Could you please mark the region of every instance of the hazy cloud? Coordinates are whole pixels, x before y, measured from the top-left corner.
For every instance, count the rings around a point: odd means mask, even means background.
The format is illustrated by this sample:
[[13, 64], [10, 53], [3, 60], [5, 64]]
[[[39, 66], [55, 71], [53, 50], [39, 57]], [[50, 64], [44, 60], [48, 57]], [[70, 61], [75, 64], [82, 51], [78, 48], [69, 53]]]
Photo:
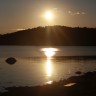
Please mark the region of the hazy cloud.
[[73, 15], [85, 15], [87, 13], [78, 11], [76, 12], [68, 11], [68, 14]]
[[71, 14], [71, 11], [68, 11], [69, 14]]
[[16, 29], [11, 29], [11, 30], [15, 31], [19, 31], [26, 30], [22, 28], [18, 29], [20, 28]]
[[85, 12], [81, 12], [81, 14], [87, 14]]
[[17, 31], [24, 30], [26, 29], [16, 29]]
[[79, 12], [75, 13], [78, 15], [81, 13]]
[[54, 10], [58, 10], [58, 8], [53, 8]]

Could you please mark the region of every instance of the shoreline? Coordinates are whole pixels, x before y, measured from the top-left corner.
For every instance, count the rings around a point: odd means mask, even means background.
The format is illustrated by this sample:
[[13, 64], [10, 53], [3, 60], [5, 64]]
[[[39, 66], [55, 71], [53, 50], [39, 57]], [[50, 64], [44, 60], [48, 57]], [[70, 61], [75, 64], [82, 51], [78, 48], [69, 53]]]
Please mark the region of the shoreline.
[[85, 73], [82, 75], [83, 74], [78, 74], [78, 76], [73, 76], [65, 80], [66, 79], [62, 80], [58, 81], [60, 82], [54, 82], [51, 84], [43, 85], [43, 86], [27, 87], [28, 86], [22, 87], [9, 87], [5, 89], [9, 91], [8, 92], [2, 93], [0, 93], [0, 96], [89, 96], [93, 95], [91, 96], [96, 96], [96, 71], [92, 71], [94, 72], [89, 72]]

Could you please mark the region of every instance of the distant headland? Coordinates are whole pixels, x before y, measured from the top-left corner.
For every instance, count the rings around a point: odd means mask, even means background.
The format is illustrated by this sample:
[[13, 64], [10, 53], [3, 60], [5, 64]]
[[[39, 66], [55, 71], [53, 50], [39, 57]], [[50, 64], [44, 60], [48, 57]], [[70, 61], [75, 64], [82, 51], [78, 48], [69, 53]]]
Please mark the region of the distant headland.
[[30, 45], [37, 46], [96, 46], [96, 28], [79, 27], [75, 27], [59, 26], [46, 26], [44, 27], [40, 27], [24, 30], [11, 33], [4, 34], [0, 34], [0, 45], [28, 45], [32, 46]]

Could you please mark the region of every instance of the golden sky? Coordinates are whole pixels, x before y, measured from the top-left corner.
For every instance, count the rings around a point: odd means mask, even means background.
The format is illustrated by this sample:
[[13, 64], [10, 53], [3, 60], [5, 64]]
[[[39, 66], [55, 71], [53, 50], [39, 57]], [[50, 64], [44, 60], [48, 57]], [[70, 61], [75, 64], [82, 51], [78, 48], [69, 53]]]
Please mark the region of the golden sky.
[[[25, 29], [31, 28], [39, 26], [54, 25], [60, 25], [76, 27], [78, 26], [83, 27], [96, 27], [96, 0], [0, 0], [0, 34], [4, 34], [10, 32], [12, 32]], [[48, 13], [49, 11], [49, 15]]]

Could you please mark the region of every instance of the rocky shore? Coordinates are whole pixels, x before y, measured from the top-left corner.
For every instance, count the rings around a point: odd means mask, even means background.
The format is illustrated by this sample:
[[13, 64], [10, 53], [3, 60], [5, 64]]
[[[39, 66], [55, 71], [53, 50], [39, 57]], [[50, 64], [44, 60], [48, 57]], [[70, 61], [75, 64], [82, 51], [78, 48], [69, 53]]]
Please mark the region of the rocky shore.
[[53, 84], [46, 85], [33, 87], [10, 87], [5, 89], [9, 91], [8, 92], [2, 93], [1, 92], [0, 96], [96, 96], [96, 71], [93, 72], [89, 72], [82, 74], [84, 75], [73, 76], [69, 78], [66, 80], [61, 80], [58, 82], [53, 82]]

